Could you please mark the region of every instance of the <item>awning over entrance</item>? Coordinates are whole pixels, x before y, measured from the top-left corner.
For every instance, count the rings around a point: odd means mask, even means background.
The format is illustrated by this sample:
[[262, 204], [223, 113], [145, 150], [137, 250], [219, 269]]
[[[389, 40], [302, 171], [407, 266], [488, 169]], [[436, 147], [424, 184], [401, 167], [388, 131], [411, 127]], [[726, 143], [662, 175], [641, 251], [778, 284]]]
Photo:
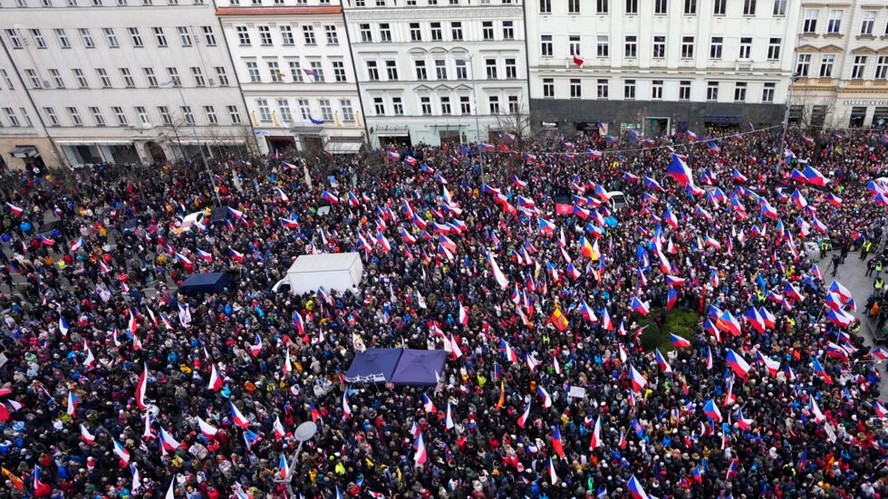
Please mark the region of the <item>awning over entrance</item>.
[[325, 146], [325, 151], [332, 154], [356, 154], [361, 148], [363, 144], [363, 141], [356, 140], [354, 141], [329, 141]]
[[10, 151], [10, 156], [17, 158], [32, 158], [40, 156], [39, 152], [37, 151], [36, 147], [32, 146], [18, 146]]

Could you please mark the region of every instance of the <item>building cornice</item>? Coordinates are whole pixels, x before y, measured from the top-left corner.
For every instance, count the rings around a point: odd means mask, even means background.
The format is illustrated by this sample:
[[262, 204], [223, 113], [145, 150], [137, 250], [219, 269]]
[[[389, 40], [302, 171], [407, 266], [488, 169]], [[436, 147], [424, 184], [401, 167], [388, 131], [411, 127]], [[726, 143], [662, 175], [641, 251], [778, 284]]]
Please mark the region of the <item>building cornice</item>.
[[274, 16], [293, 15], [297, 16], [304, 15], [315, 15], [324, 14], [337, 15], [342, 13], [342, 6], [301, 6], [299, 7], [221, 7], [216, 9], [216, 15], [221, 17], [226, 16]]

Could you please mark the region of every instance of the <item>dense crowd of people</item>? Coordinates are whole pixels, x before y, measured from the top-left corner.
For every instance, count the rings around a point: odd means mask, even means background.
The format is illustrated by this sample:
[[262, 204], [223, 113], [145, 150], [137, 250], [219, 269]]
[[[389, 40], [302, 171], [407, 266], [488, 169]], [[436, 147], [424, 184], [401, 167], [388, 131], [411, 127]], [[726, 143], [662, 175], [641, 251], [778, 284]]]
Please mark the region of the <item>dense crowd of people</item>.
[[[849, 131], [790, 135], [784, 152], [770, 130], [697, 139], [690, 133], [647, 140], [632, 134], [614, 139], [594, 133], [520, 140], [506, 135], [495, 145], [394, 148], [362, 156], [311, 159], [292, 157], [223, 162], [211, 167], [226, 217], [185, 228], [183, 216], [215, 205], [212, 184], [201, 168], [155, 165], [147, 178], [109, 180], [101, 169], [82, 172], [71, 190], [39, 169], [16, 173], [18, 184], [3, 209], [0, 383], [0, 459], [7, 497], [185, 497], [474, 497], [884, 497], [888, 490], [886, 417], [878, 392], [884, 350], [870, 350], [854, 333], [854, 297], [827, 275], [830, 260], [805, 251], [805, 243], [823, 241], [842, 257], [870, 242], [868, 259], [876, 258], [884, 220], [880, 178], [888, 142], [880, 133]], [[445, 348], [449, 357], [439, 382], [433, 387], [346, 384], [343, 374], [361, 347]], [[291, 296], [270, 291], [299, 254], [360, 251], [366, 272], [358, 290]], [[652, 351], [641, 345], [651, 318], [661, 327], [671, 312], [682, 308], [701, 314], [693, 333]], [[176, 287], [190, 274], [222, 269], [238, 276], [223, 293], [185, 296]], [[314, 420], [319, 430], [296, 457], [295, 427]], [[45, 216], [62, 221], [55, 233], [40, 233]], [[626, 206], [613, 206], [608, 192], [624, 192]]]

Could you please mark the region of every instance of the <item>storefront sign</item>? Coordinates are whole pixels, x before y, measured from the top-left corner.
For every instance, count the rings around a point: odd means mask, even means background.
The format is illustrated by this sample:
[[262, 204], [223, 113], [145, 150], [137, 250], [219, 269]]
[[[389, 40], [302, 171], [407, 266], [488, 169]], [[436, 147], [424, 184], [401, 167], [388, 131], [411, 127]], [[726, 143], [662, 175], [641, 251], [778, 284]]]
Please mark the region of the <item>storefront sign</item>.
[[888, 100], [847, 100], [842, 103], [847, 106], [888, 106]]

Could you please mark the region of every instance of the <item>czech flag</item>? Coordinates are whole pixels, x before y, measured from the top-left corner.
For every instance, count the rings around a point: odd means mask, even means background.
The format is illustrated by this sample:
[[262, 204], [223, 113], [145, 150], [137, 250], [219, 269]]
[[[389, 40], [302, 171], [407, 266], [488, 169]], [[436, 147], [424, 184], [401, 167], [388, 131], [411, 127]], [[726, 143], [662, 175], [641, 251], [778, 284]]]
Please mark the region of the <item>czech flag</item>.
[[202, 418], [198, 417], [198, 424], [202, 434], [207, 438], [213, 438], [219, 430], [202, 419]]
[[803, 173], [805, 177], [807, 182], [811, 184], [816, 186], [823, 187], [829, 184], [830, 180], [817, 170], [809, 165], [805, 169]]
[[80, 426], [80, 431], [81, 439], [89, 445], [93, 444], [95, 440], [95, 436], [89, 432], [87, 428], [81, 423]]
[[415, 450], [414, 461], [418, 464], [426, 464], [428, 457], [426, 448], [421, 431], [414, 444]]
[[667, 295], [666, 310], [669, 311], [674, 307], [677, 302], [677, 291], [671, 288], [667, 291]]
[[601, 429], [601, 418], [598, 414], [593, 430], [590, 440], [589, 449], [593, 450], [603, 445], [602, 444], [600, 433]]
[[666, 170], [666, 174], [674, 179], [683, 187], [692, 182], [692, 172], [684, 160], [679, 157], [679, 155], [673, 153], [671, 162]]
[[640, 483], [633, 474], [627, 482], [627, 486], [631, 495], [633, 499], [649, 499], [649, 497], [642, 487]]
[[197, 251], [197, 255], [202, 259], [206, 261], [211, 263], [213, 260], [213, 255], [210, 253], [202, 250], [198, 248]]
[[686, 339], [680, 336], [670, 333], [671, 340], [674, 348], [678, 349], [679, 348], [687, 348], [691, 347], [691, 343]]
[[547, 409], [552, 406], [552, 402], [551, 397], [547, 391], [540, 385], [538, 385], [537, 390], [538, 394], [542, 397], [543, 401], [543, 407]]
[[668, 363], [665, 358], [659, 350], [658, 347], [655, 351], [655, 359], [658, 365], [663, 373], [668, 373], [672, 372], [671, 366]]
[[542, 232], [551, 236], [554, 232], [555, 226], [553, 222], [540, 217], [539, 222], [539, 227]]
[[130, 459], [130, 455], [126, 448], [115, 439], [112, 438], [113, 446], [113, 450], [115, 454], [119, 457], [122, 463], [128, 464]]
[[285, 456], [282, 452], [279, 459], [278, 468], [281, 479], [286, 480], [289, 474], [289, 467]]
[[181, 444], [168, 432], [163, 428], [161, 426], [160, 433], [160, 442], [163, 447], [168, 451], [173, 451], [179, 448]]
[[233, 208], [229, 206], [228, 209], [228, 214], [230, 214], [234, 219], [238, 220], [242, 219], [243, 215], [243, 212], [239, 210]]
[[84, 241], [82, 236], [76, 240], [71, 243], [69, 248], [71, 253], [75, 253], [82, 249], [84, 245]]
[[637, 371], [634, 367], [630, 365], [630, 377], [632, 385], [633, 392], [639, 392], [647, 385], [647, 381], [640, 372]]
[[834, 279], [829, 287], [829, 291], [833, 292], [841, 297], [843, 303], [852, 300], [853, 296], [850, 290]]
[[647, 316], [649, 313], [649, 303], [640, 301], [638, 298], [633, 296], [630, 305], [633, 311], [637, 312], [643, 316]]
[[747, 177], [742, 174], [738, 169], [734, 168], [733, 170], [732, 177], [733, 181], [740, 183], [744, 183], [748, 181]]
[[501, 352], [502, 351], [506, 359], [507, 360], [513, 363], [519, 361], [516, 352], [511, 348], [510, 344], [503, 339], [500, 339]]
[[707, 417], [714, 421], [718, 422], [722, 421], [722, 416], [719, 409], [713, 399], [711, 399], [705, 403], [704, 408], [704, 412]]
[[737, 375], [742, 379], [746, 379], [747, 376], [750, 369], [750, 364], [732, 349], [727, 349], [725, 360], [726, 362]]
[[232, 248], [229, 248], [229, 254], [233, 259], [239, 263], [244, 263], [245, 259], [243, 253], [237, 251]]
[[556, 484], [558, 482], [559, 478], [556, 473], [551, 457], [548, 460], [547, 467], [552, 485]]
[[250, 425], [249, 421], [247, 419], [240, 411], [235, 405], [234, 403], [230, 401], [230, 407], [231, 415], [233, 423], [243, 429], [247, 429]]
[[223, 385], [223, 378], [219, 374], [216, 368], [215, 364], [211, 364], [211, 370], [208, 388], [214, 391], [220, 391]]
[[529, 401], [525, 408], [525, 409], [521, 416], [518, 418], [517, 423], [519, 427], [524, 428], [529, 418], [531, 406], [531, 402]]
[[327, 202], [331, 204], [339, 204], [339, 198], [335, 195], [326, 190], [324, 190], [321, 195], [320, 199]]
[[557, 425], [553, 427], [552, 446], [554, 451], [560, 458], [564, 458], [565, 454], [560, 433], [559, 427]]
[[76, 413], [76, 408], [79, 402], [79, 398], [75, 395], [73, 391], [69, 391], [68, 393], [67, 406], [66, 413], [73, 418], [75, 417]]
[[140, 410], [146, 410], [147, 406], [145, 403], [145, 399], [147, 380], [148, 371], [147, 370], [147, 363], [144, 363], [143, 371], [139, 378], [137, 383], [135, 396], [137, 404]]

